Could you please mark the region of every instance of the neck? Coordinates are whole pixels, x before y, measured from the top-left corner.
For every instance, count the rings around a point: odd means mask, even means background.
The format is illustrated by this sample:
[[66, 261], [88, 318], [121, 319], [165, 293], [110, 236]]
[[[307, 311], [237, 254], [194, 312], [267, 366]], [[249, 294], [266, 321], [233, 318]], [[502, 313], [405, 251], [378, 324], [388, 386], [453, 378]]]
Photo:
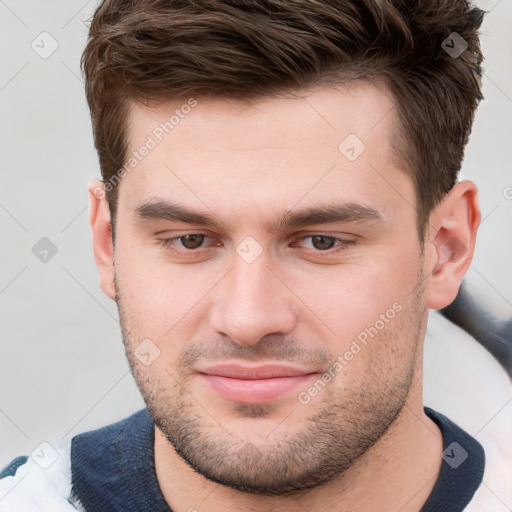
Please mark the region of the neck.
[[[188, 466], [175, 451], [157, 427], [155, 431], [155, 464], [158, 481], [165, 499], [174, 512], [190, 512], [207, 509], [211, 512], [219, 512], [232, 509], [234, 502], [238, 511], [245, 512], [268, 510], [283, 512], [297, 510], [297, 501], [305, 511], [314, 512], [327, 509], [334, 511], [350, 510], [381, 511], [384, 503], [387, 510], [399, 510], [403, 512], [418, 512], [432, 491], [440, 470], [443, 440], [437, 425], [425, 415], [421, 399], [412, 404], [409, 399], [398, 417], [379, 441], [339, 478], [319, 487], [290, 496], [270, 497], [245, 493], [211, 482]], [[409, 394], [421, 397], [421, 390]]]

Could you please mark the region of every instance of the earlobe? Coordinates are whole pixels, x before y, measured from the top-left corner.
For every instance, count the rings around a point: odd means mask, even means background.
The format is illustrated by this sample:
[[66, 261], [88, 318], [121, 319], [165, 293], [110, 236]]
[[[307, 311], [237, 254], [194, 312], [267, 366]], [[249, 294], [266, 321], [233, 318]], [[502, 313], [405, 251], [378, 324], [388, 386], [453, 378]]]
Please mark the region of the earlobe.
[[445, 198], [435, 209], [431, 214], [426, 242], [425, 272], [427, 277], [426, 282], [425, 295], [427, 306], [432, 309], [440, 309], [450, 304], [456, 297], [462, 281], [471, 263], [473, 257], [477, 231], [481, 217], [477, 198], [478, 192], [475, 184], [470, 181], [463, 181], [456, 184]]
[[114, 253], [112, 237], [110, 209], [108, 202], [105, 197], [105, 193], [104, 184], [98, 180], [94, 180], [89, 186], [90, 211], [89, 220], [92, 232], [94, 256], [99, 274], [101, 288], [105, 294], [114, 300], [116, 295], [114, 280]]

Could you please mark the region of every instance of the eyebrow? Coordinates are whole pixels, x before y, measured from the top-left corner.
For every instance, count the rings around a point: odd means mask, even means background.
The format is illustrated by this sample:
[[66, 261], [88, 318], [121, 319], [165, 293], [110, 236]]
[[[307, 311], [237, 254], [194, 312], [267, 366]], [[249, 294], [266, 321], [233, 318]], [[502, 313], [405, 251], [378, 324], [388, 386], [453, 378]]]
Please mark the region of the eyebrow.
[[[348, 202], [346, 203], [332, 203], [295, 210], [284, 211], [275, 216], [269, 231], [284, 230], [308, 225], [325, 224], [340, 222], [348, 223], [359, 222], [365, 223], [369, 222], [384, 221], [384, 215], [378, 210], [372, 206], [357, 202]], [[139, 220], [157, 220], [174, 221], [207, 227], [227, 227], [228, 230], [233, 231], [227, 223], [222, 222], [213, 214], [195, 211], [181, 205], [167, 201], [153, 199], [142, 203], [134, 209]]]

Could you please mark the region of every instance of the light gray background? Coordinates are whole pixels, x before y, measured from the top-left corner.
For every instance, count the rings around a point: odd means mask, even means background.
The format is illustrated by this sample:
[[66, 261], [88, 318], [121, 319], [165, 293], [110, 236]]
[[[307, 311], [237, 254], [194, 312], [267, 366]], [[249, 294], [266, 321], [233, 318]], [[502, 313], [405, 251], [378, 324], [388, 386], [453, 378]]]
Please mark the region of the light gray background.
[[[94, 263], [88, 219], [87, 185], [92, 178], [100, 176], [79, 67], [79, 59], [85, 44], [88, 20], [97, 2], [58, 0], [44, 2], [0, 0], [0, 39], [3, 60], [0, 71], [1, 157], [0, 208], [1, 240], [0, 304], [1, 312], [0, 395], [0, 467], [17, 454], [30, 452], [43, 440], [56, 440], [115, 421], [144, 406], [125, 361], [115, 304], [101, 293]], [[484, 220], [479, 230], [476, 253], [468, 277], [480, 291], [482, 300], [509, 316], [512, 311], [512, 187], [510, 164], [512, 157], [512, 75], [510, 67], [512, 44], [512, 0], [486, 0], [478, 2], [479, 7], [490, 11], [483, 25], [481, 40], [485, 56], [484, 99], [480, 106], [463, 167], [463, 177], [475, 181], [480, 191], [480, 202]], [[48, 237], [58, 248], [58, 253], [45, 264], [38, 260], [31, 249], [42, 237]], [[30, 45], [46, 36], [45, 51], [52, 47], [48, 36], [39, 35], [48, 31], [59, 47], [45, 60]]]

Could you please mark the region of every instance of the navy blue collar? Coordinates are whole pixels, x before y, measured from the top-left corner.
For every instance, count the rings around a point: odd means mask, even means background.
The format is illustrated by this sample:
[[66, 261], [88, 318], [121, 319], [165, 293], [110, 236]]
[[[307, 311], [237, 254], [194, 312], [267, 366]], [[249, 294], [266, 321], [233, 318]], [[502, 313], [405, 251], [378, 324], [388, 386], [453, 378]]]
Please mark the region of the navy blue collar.
[[[80, 500], [87, 511], [102, 512], [172, 512], [166, 503], [157, 481], [154, 463], [154, 425], [148, 410], [144, 409], [119, 422], [102, 428], [98, 430], [77, 435], [72, 439], [71, 462], [73, 496]], [[432, 493], [420, 512], [461, 512], [471, 500], [482, 480], [485, 461], [484, 450], [477, 441], [443, 415], [425, 407], [425, 412], [439, 427], [443, 435], [444, 451], [440, 474]]]
[[422, 508], [420, 512], [453, 512], [462, 511], [470, 502], [474, 494], [482, 482], [485, 463], [485, 452], [479, 442], [445, 416], [425, 406], [425, 413], [438, 425], [443, 437], [443, 452], [441, 469], [434, 487], [427, 501]]
[[80, 501], [86, 511], [97, 512], [172, 512], [165, 502], [158, 483], [154, 463], [154, 425], [148, 410], [144, 409], [121, 421], [94, 431], [81, 434], [72, 438], [71, 451], [72, 495]]

